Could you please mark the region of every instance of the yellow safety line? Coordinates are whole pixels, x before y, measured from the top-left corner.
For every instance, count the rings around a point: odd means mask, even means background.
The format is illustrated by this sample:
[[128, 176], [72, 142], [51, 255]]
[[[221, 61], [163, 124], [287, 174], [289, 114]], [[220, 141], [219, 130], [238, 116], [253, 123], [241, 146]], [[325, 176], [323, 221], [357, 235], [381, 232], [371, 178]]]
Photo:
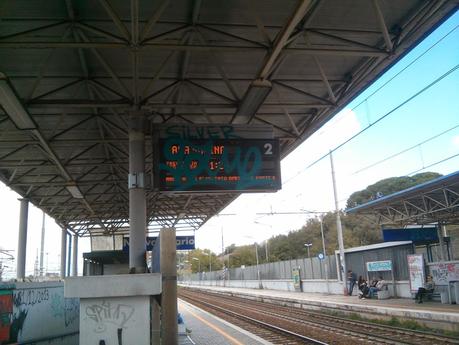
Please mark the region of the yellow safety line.
[[236, 339], [225, 332], [216, 326], [206, 320], [190, 310], [189, 308], [188, 311], [188, 312], [205, 324], [213, 329], [222, 335], [230, 341], [237, 345], [245, 345]]

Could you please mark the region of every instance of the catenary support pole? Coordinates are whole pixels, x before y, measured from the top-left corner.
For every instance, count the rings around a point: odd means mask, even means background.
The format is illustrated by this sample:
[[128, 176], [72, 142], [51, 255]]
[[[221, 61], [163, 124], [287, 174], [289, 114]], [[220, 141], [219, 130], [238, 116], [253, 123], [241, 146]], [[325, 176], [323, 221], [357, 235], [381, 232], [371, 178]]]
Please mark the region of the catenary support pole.
[[146, 211], [145, 180], [144, 176], [145, 168], [145, 151], [144, 116], [142, 112], [134, 112], [130, 114], [129, 125], [129, 176], [128, 180], [129, 194], [129, 219], [130, 224], [129, 241], [129, 267], [131, 273], [144, 273], [146, 270], [145, 253], [146, 249]]
[[17, 268], [16, 273], [17, 279], [24, 279], [25, 277], [26, 258], [27, 240], [28, 213], [29, 200], [24, 198], [23, 199], [19, 199], [20, 203], [20, 210], [19, 229], [18, 240], [17, 263]]
[[62, 228], [61, 233], [61, 253], [60, 272], [60, 276], [62, 279], [65, 278], [66, 268], [66, 260], [67, 240], [67, 232], [66, 228]]
[[78, 237], [79, 236], [75, 235], [73, 237], [73, 246], [72, 269], [72, 276], [78, 276]]
[[320, 219], [320, 224], [322, 243], [323, 250], [325, 269], [325, 274], [327, 289], [327, 293], [330, 293], [329, 281], [328, 262], [328, 257], [326, 253], [326, 249], [325, 242], [323, 224], [323, 215], [321, 215], [319, 219]]
[[330, 157], [332, 178], [335, 206], [336, 215], [337, 231], [338, 241], [340, 256], [340, 265], [341, 277], [343, 284], [343, 292], [346, 296], [348, 294], [347, 287], [347, 274], [345, 258], [344, 250], [343, 235], [342, 226], [340, 217], [340, 213], [338, 201], [336, 183], [334, 166], [332, 153], [330, 150]]
[[176, 256], [176, 231], [173, 227], [166, 229], [161, 229], [160, 234], [160, 268], [163, 280], [162, 287], [162, 297], [161, 301], [162, 317], [161, 331], [162, 339], [161, 344], [166, 345], [176, 345], [178, 340], [177, 311], [177, 279]]

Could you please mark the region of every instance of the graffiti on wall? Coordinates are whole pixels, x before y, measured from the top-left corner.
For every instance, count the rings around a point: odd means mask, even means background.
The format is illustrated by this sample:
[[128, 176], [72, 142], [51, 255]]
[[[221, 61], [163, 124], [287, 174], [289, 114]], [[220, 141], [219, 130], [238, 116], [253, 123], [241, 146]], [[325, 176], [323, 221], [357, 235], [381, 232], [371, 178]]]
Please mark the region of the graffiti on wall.
[[22, 306], [33, 306], [36, 304], [42, 303], [49, 300], [49, 290], [46, 288], [41, 288], [39, 289], [32, 289], [16, 290], [13, 296], [14, 306], [18, 308]]
[[12, 293], [9, 291], [0, 291], [0, 343], [3, 341], [9, 340], [10, 333], [11, 321], [13, 309], [13, 304]]
[[441, 263], [429, 264], [430, 272], [436, 285], [446, 285], [452, 281], [459, 281], [459, 262], [444, 262], [446, 263]]
[[0, 290], [0, 344], [2, 341], [17, 342], [30, 341], [47, 336], [61, 335], [78, 331], [79, 325], [79, 299], [64, 299], [63, 285], [49, 287], [19, 288], [9, 290], [9, 295], [2, 295]]

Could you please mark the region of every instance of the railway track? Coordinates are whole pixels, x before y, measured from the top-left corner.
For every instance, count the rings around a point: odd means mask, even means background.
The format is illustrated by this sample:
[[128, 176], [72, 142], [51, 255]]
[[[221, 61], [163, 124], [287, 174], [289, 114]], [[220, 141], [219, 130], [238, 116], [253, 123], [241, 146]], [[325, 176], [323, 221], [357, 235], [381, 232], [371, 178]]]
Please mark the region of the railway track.
[[[217, 313], [223, 320], [228, 313], [241, 314], [248, 318], [258, 320], [267, 324], [272, 324], [278, 327], [303, 336], [310, 337], [314, 341], [333, 344], [369, 344], [400, 344], [421, 345], [444, 344], [448, 345], [459, 344], [458, 339], [425, 332], [414, 331], [396, 327], [379, 325], [367, 322], [351, 320], [347, 318], [332, 316], [325, 314], [292, 307], [286, 307], [275, 304], [260, 302], [232, 296], [225, 296], [208, 292], [203, 293], [186, 289], [180, 289], [179, 297], [212, 313]], [[275, 344], [305, 344], [307, 340], [291, 343], [278, 341], [274, 338], [271, 340], [255, 330], [247, 329], [251, 332]], [[248, 329], [245, 325], [246, 321], [233, 321], [226, 318], [230, 322], [235, 323], [242, 328]]]
[[268, 323], [241, 313], [241, 311], [237, 312], [224, 307], [220, 307], [214, 304], [191, 297], [188, 294], [186, 297], [182, 295], [180, 298], [213, 314], [260, 337], [265, 340], [275, 344], [291, 345], [306, 344], [327, 345], [328, 343], [300, 334], [291, 331], [273, 324]]

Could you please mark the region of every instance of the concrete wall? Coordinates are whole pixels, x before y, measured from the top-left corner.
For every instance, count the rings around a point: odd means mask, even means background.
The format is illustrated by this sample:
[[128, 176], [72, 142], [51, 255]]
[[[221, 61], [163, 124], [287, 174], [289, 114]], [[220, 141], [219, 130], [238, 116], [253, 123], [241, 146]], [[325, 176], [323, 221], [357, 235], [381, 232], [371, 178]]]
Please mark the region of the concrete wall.
[[[327, 280], [302, 280], [302, 288], [303, 292], [320, 293], [343, 294], [343, 287], [341, 282], [336, 280], [329, 280], [327, 285]], [[202, 280], [200, 281], [181, 281], [178, 283], [183, 285], [206, 286], [214, 286], [240, 288], [260, 289], [258, 280], [218, 280], [214, 281], [208, 280]], [[282, 291], [295, 291], [292, 278], [288, 280], [261, 280], [261, 285], [263, 289], [277, 290]], [[408, 298], [412, 298], [412, 295], [410, 291], [409, 281], [396, 281], [396, 293], [397, 297]], [[391, 283], [389, 283], [389, 289], [391, 292], [392, 297], [393, 295], [393, 288]], [[355, 295], [357, 290], [354, 290]]]
[[150, 339], [148, 330], [150, 329], [150, 311], [149, 296], [130, 296], [126, 297], [94, 298], [81, 298], [81, 309], [82, 311], [80, 320], [81, 324], [80, 340], [80, 344], [100, 344], [103, 340], [106, 345], [112, 344], [121, 344], [150, 345]]
[[103, 269], [104, 275], [109, 275], [124, 274], [128, 274], [129, 272], [129, 265], [127, 264], [105, 264]]
[[[42, 344], [40, 343], [67, 345], [78, 345], [79, 318], [79, 300], [74, 298], [70, 299], [64, 298], [64, 290], [62, 282], [45, 282], [35, 283], [18, 282], [10, 284], [0, 284], [0, 291], [1, 298], [0, 307], [0, 318], [4, 324], [0, 326], [0, 342], [5, 341], [6, 344], [12, 342]], [[5, 324], [4, 320], [8, 320], [9, 324]], [[12, 308], [8, 309], [8, 302]]]

